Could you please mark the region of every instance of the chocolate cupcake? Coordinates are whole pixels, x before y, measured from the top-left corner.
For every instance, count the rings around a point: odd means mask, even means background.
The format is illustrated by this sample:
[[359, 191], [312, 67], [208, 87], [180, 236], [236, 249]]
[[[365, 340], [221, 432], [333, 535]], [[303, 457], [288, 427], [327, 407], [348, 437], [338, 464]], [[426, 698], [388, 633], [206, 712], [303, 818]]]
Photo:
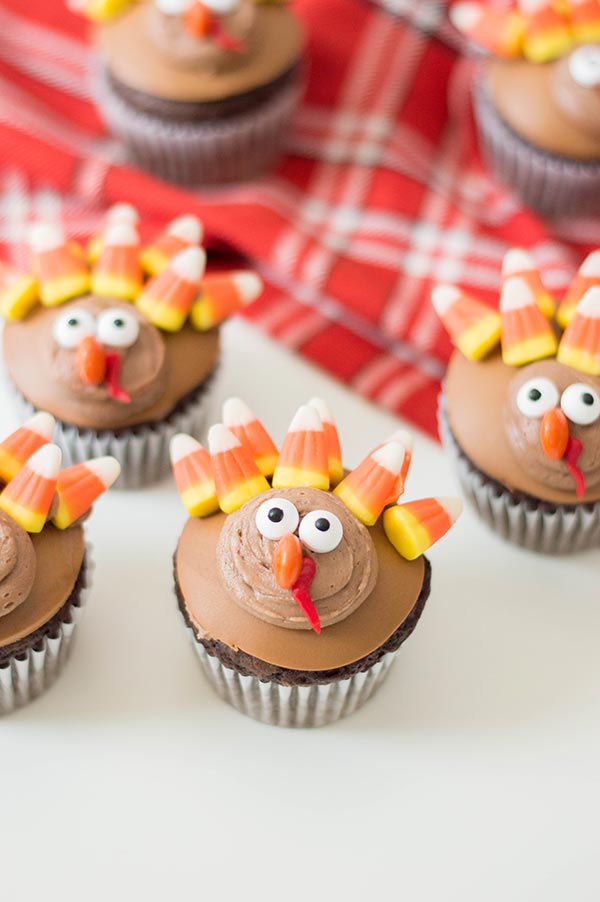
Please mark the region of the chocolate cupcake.
[[280, 452], [253, 413], [237, 398], [225, 403], [223, 421], [209, 432], [210, 453], [184, 434], [173, 438], [172, 455], [176, 482], [190, 516], [183, 529], [175, 555], [175, 581], [178, 603], [206, 675], [220, 696], [246, 715], [273, 725], [307, 727], [330, 723], [357, 710], [376, 692], [401, 645], [417, 625], [430, 592], [430, 565], [422, 554], [450, 528], [461, 510], [458, 499], [428, 499], [399, 505], [412, 452], [405, 432], [374, 450], [352, 473], [344, 475], [336, 427], [324, 402], [316, 399], [296, 413]]
[[[79, 246], [67, 242], [58, 227], [42, 223], [32, 229], [32, 274], [13, 274], [0, 296], [1, 309], [7, 319], [3, 337], [3, 357], [9, 379], [24, 410], [49, 410], [57, 419], [57, 441], [69, 463], [110, 453], [123, 465], [119, 487], [137, 487], [159, 479], [169, 468], [168, 445], [172, 436], [183, 429], [196, 435], [202, 426], [207, 398], [219, 361], [219, 324], [262, 290], [259, 277], [245, 271], [204, 276], [205, 252], [196, 245], [201, 236], [201, 225], [192, 217], [179, 217], [142, 253], [135, 225], [130, 221], [114, 221], [114, 213], [102, 235], [92, 242], [90, 250], [98, 257], [90, 269]], [[141, 266], [155, 274], [146, 282]]]
[[133, 5], [125, 12], [99, 24], [95, 33], [101, 59], [96, 92], [100, 110], [110, 129], [123, 141], [134, 161], [162, 178], [185, 185], [226, 183], [248, 179], [264, 173], [277, 161], [301, 92], [301, 63], [304, 41], [300, 25], [285, 5], [242, 0], [147, 0]]
[[[444, 444], [456, 463], [463, 490], [483, 519], [501, 536], [525, 548], [552, 554], [573, 552], [600, 546], [600, 256], [597, 251], [585, 261], [559, 308], [556, 320], [539, 277], [526, 253], [512, 251], [508, 256], [500, 303], [500, 315], [452, 286], [438, 286], [433, 293], [433, 303], [458, 350], [451, 357], [440, 405], [440, 430]], [[561, 337], [559, 323], [566, 326]]]
[[66, 662], [90, 580], [91, 563], [86, 548], [82, 524], [94, 502], [119, 476], [119, 463], [111, 457], [90, 461], [61, 471], [61, 450], [48, 442], [54, 428], [53, 418], [45, 413], [39, 413], [0, 444], [0, 714], [6, 714], [34, 699], [53, 684]]
[[451, 17], [456, 26], [497, 57], [480, 63], [473, 88], [475, 114], [483, 150], [491, 167], [504, 182], [518, 193], [526, 204], [542, 214], [553, 216], [596, 212], [600, 199], [600, 43], [600, 6], [596, 3], [564, 3], [562, 13], [544, 1], [533, 5], [529, 13], [510, 8], [501, 13], [474, 3], [458, 3], [451, 9]]

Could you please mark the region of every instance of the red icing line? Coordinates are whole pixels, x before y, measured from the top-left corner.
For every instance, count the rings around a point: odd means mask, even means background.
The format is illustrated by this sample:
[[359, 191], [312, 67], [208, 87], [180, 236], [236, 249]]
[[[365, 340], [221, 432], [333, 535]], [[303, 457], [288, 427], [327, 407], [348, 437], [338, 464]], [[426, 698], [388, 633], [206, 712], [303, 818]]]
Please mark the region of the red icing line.
[[583, 450], [583, 443], [578, 439], [571, 437], [570, 436], [565, 454], [565, 463], [570, 473], [576, 481], [576, 493], [578, 498], [582, 498], [585, 493], [585, 478], [582, 472], [577, 466], [577, 462]]
[[114, 352], [106, 352], [106, 384], [108, 392], [113, 399], [123, 403], [131, 403], [131, 396], [122, 388], [119, 381], [121, 366], [121, 359], [118, 353]]
[[303, 557], [301, 569], [298, 579], [291, 590], [294, 598], [308, 619], [314, 631], [318, 634], [321, 632], [321, 628], [320, 619], [310, 595], [309, 589], [316, 572], [316, 565], [314, 561], [310, 556]]
[[225, 50], [239, 53], [245, 51], [245, 45], [243, 42], [229, 34], [224, 28], [215, 15], [211, 24], [211, 33], [216, 42]]

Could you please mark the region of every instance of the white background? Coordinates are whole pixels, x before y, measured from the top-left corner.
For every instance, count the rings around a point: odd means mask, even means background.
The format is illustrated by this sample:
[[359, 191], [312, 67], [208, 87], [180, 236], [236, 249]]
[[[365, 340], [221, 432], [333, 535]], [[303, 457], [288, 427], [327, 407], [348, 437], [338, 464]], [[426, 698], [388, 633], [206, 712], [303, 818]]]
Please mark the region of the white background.
[[[171, 481], [140, 493], [113, 493], [99, 503], [88, 528], [97, 563], [95, 583], [71, 660], [56, 686], [34, 704], [0, 722], [0, 894], [7, 900], [185, 899], [316, 900], [401, 899], [430, 902], [583, 902], [599, 900], [600, 704], [600, 556], [594, 552], [560, 561], [525, 553], [498, 540], [467, 510], [453, 532], [431, 552], [434, 588], [422, 619], [377, 696], [359, 714], [319, 731], [290, 731], [256, 724], [219, 701], [205, 681], [181, 623], [172, 592], [171, 557], [185, 514]], [[224, 394], [242, 394], [280, 441], [296, 407], [314, 393], [327, 397], [335, 411], [347, 463], [353, 465], [399, 424], [267, 340], [239, 321], [227, 326]], [[419, 435], [406, 498], [455, 492], [456, 482], [438, 446]], [[17, 423], [0, 387], [0, 435]]]

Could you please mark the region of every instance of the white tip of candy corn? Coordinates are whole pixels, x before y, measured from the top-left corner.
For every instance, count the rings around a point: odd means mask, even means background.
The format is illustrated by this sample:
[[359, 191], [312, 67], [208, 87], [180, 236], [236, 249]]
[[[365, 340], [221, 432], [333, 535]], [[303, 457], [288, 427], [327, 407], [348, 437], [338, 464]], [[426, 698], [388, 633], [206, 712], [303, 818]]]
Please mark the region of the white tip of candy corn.
[[527, 283], [522, 278], [511, 276], [505, 282], [501, 293], [500, 302], [500, 311], [505, 313], [528, 306], [535, 304], [535, 300]]
[[196, 247], [191, 247], [183, 250], [173, 257], [168, 266], [169, 269], [182, 279], [191, 283], [200, 282], [206, 265], [206, 254], [203, 249]]
[[118, 222], [108, 226], [104, 236], [104, 245], [111, 247], [120, 247], [135, 246], [139, 244], [139, 237], [135, 226], [129, 223]]
[[288, 430], [290, 432], [299, 432], [310, 431], [321, 432], [323, 428], [322, 422], [318, 412], [314, 407], [307, 405], [303, 405], [298, 410], [294, 416]]
[[212, 455], [232, 450], [241, 446], [241, 442], [222, 424], [215, 424], [210, 428], [208, 436], [209, 449]]
[[64, 246], [65, 242], [65, 238], [62, 228], [57, 224], [45, 222], [39, 222], [32, 225], [29, 231], [28, 242], [31, 249], [34, 253], [42, 253], [56, 249]]
[[432, 289], [431, 296], [432, 303], [437, 314], [442, 317], [453, 304], [460, 298], [461, 292], [454, 285], [437, 285]]
[[414, 446], [414, 435], [406, 430], [396, 430], [388, 440], [388, 442], [396, 442], [403, 446], [405, 450], [412, 454]]
[[309, 400], [308, 405], [314, 408], [318, 413], [322, 422], [332, 424], [334, 423], [330, 408], [324, 399], [315, 397]]
[[85, 461], [86, 468], [92, 472], [104, 485], [107, 490], [118, 478], [121, 472], [121, 465], [114, 457], [110, 456], [103, 457]]
[[61, 468], [62, 456], [62, 452], [58, 446], [52, 444], [48, 444], [43, 446], [35, 452], [27, 462], [26, 466], [36, 474], [46, 479], [52, 479], [56, 478]]
[[229, 398], [224, 402], [223, 409], [223, 422], [225, 426], [239, 426], [246, 425], [255, 421], [256, 417], [255, 415], [245, 402], [238, 398]]
[[184, 433], [178, 433], [172, 437], [170, 444], [170, 456], [172, 464], [175, 464], [201, 448], [200, 443], [191, 436]]
[[577, 313], [582, 314], [586, 317], [592, 319], [600, 319], [600, 286], [593, 286], [587, 290], [577, 305]]
[[199, 244], [203, 236], [203, 228], [202, 224], [198, 218], [192, 215], [184, 215], [172, 221], [167, 228], [168, 233], [190, 244]]
[[126, 223], [134, 226], [138, 224], [140, 219], [138, 211], [130, 204], [122, 202], [115, 204], [108, 209], [106, 216], [106, 222], [109, 224], [122, 223]]
[[50, 442], [53, 435], [55, 427], [55, 420], [53, 416], [46, 412], [38, 412], [31, 417], [24, 425], [25, 428], [35, 433]]
[[402, 467], [405, 455], [405, 448], [399, 443], [394, 441], [386, 444], [372, 453], [371, 457], [377, 464], [395, 475], [399, 473]]
[[535, 264], [530, 254], [525, 250], [521, 248], [511, 248], [504, 256], [502, 267], [502, 276], [506, 278], [517, 273], [535, 270]]
[[260, 295], [263, 289], [263, 284], [262, 280], [256, 273], [249, 271], [234, 272], [231, 276], [233, 281], [237, 288], [241, 301], [245, 304], [249, 304]]
[[449, 16], [453, 25], [460, 31], [468, 34], [474, 29], [482, 17], [483, 11], [480, 5], [476, 3], [465, 2], [453, 5], [450, 10]]
[[445, 510], [452, 523], [454, 523], [462, 513], [464, 505], [462, 499], [455, 496], [449, 496], [447, 497], [439, 497], [435, 499], [441, 507]]
[[580, 267], [579, 274], [585, 277], [594, 278], [600, 277], [600, 250], [596, 250], [591, 253], [588, 256]]

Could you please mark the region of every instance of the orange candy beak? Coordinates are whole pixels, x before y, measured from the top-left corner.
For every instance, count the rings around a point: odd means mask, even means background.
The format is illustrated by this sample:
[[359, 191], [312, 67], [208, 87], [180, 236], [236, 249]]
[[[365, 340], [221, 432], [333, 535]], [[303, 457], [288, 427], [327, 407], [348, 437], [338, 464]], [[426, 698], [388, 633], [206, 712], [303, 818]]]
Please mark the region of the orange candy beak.
[[273, 554], [272, 567], [275, 578], [279, 586], [284, 589], [291, 589], [297, 581], [302, 567], [302, 548], [299, 538], [293, 534], [289, 534], [282, 537], [279, 541]]
[[552, 460], [561, 460], [565, 455], [570, 436], [568, 422], [567, 418], [561, 409], [555, 407], [547, 411], [543, 417], [540, 429], [540, 439], [544, 453]]
[[195, 37], [201, 38], [210, 33], [213, 17], [210, 11], [200, 2], [195, 2], [184, 12], [184, 19], [186, 30]]
[[80, 343], [77, 348], [76, 357], [76, 363], [78, 375], [85, 384], [92, 385], [100, 385], [105, 379], [107, 366], [106, 355], [101, 345], [95, 337], [91, 336], [87, 336]]

